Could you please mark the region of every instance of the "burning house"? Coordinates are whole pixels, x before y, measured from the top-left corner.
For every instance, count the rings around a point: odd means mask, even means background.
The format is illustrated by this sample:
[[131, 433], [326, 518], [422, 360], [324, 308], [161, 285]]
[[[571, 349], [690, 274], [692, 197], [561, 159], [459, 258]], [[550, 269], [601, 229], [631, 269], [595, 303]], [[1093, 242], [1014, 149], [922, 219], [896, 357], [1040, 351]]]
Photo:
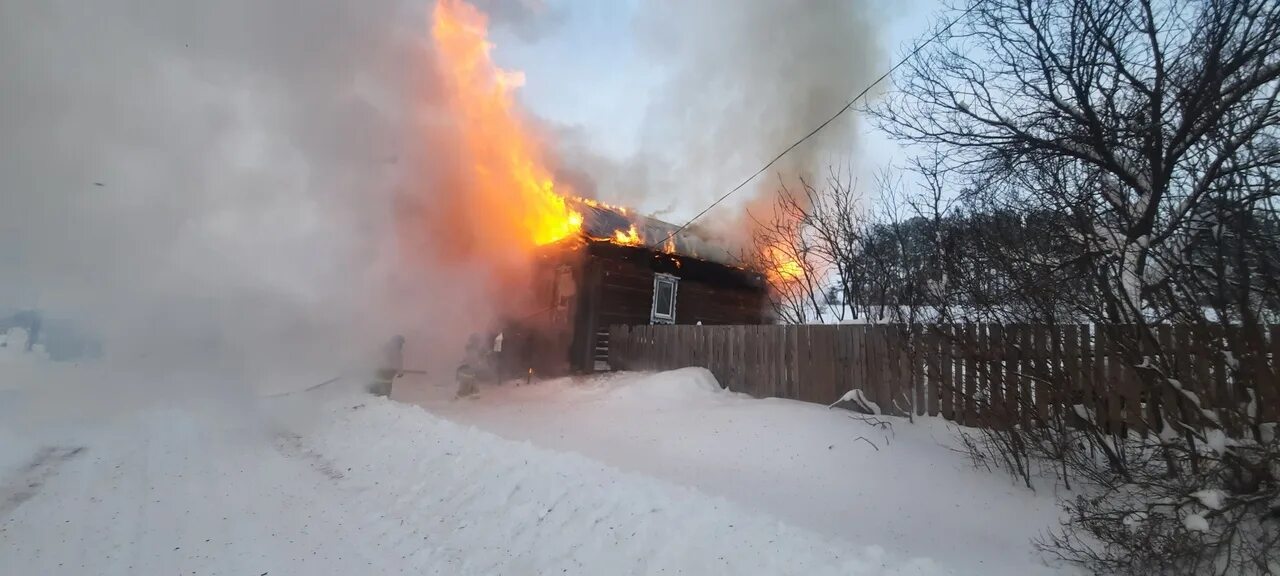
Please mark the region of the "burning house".
[[531, 370], [542, 375], [594, 371], [607, 356], [609, 325], [658, 323], [751, 324], [762, 322], [769, 304], [762, 276], [733, 266], [730, 255], [687, 234], [674, 235], [676, 226], [632, 214], [627, 210], [573, 197], [573, 190], [556, 183], [546, 142], [531, 129], [512, 92], [524, 82], [522, 73], [501, 69], [492, 61], [485, 14], [463, 0], [439, 0], [432, 13], [435, 65], [439, 73], [440, 126], [456, 160], [447, 165], [458, 172], [444, 179], [423, 224], [435, 241], [426, 243], [446, 258], [482, 262], [501, 289], [492, 294], [501, 334], [500, 378]]
[[539, 248], [532, 277], [534, 306], [546, 306], [508, 324], [509, 341], [519, 348], [511, 353], [513, 363], [524, 362], [543, 373], [587, 372], [607, 367], [609, 326], [653, 324], [758, 324], [765, 321], [768, 305], [765, 281], [758, 273], [731, 265], [730, 254], [687, 233], [672, 235], [678, 227], [658, 220], [632, 214], [625, 210], [588, 201], [571, 201], [582, 220], [579, 232]]

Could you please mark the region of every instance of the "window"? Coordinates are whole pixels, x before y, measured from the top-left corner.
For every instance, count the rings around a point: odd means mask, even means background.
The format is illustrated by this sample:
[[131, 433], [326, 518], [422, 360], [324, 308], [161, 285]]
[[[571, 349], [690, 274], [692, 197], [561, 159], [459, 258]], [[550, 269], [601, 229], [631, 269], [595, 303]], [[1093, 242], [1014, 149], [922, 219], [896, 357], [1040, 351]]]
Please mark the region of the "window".
[[664, 274], [655, 274], [654, 280], [653, 301], [651, 312], [651, 323], [660, 324], [670, 324], [675, 322], [676, 299], [678, 280], [675, 276]]

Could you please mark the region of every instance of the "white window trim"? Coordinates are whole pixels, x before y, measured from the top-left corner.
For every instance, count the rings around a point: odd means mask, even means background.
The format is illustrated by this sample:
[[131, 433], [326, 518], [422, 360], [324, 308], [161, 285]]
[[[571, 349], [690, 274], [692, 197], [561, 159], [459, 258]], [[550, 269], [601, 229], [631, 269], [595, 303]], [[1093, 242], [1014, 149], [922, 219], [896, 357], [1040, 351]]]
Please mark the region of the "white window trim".
[[[651, 324], [674, 324], [678, 291], [679, 278], [673, 275], [660, 273], [655, 273], [651, 306]], [[657, 299], [659, 285], [664, 282], [670, 282], [672, 288], [671, 297], [670, 315], [660, 314], [657, 309]]]

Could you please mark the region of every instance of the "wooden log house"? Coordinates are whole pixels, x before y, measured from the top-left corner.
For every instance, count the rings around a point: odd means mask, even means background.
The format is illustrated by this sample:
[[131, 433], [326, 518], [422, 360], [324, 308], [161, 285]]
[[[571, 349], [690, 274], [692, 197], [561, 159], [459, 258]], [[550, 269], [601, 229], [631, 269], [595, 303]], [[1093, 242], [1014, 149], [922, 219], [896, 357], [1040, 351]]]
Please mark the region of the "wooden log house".
[[[678, 227], [655, 219], [628, 214], [612, 208], [582, 204], [574, 207], [583, 215], [582, 235], [541, 247], [533, 275], [534, 306], [543, 306], [527, 317], [504, 324], [505, 340], [516, 348], [508, 352], [507, 374], [527, 366], [546, 376], [607, 370], [609, 326], [613, 325], [686, 324], [760, 324], [769, 320], [765, 281], [761, 274], [729, 264], [731, 255], [683, 232], [667, 240]], [[634, 231], [630, 242], [618, 238], [618, 233]]]

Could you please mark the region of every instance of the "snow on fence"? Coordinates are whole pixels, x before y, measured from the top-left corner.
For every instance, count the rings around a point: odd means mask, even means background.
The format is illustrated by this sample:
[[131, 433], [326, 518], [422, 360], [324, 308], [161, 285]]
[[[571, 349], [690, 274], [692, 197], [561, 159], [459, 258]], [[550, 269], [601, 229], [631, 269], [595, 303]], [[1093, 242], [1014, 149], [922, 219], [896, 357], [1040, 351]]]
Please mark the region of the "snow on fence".
[[[1143, 432], [1157, 421], [1158, 405], [1176, 406], [1175, 389], [1204, 409], [1260, 410], [1265, 422], [1280, 416], [1280, 386], [1271, 357], [1280, 358], [1280, 328], [1271, 327], [1269, 342], [1250, 342], [1238, 331], [1213, 327], [1160, 326], [1156, 331], [1166, 358], [1172, 358], [1172, 386], [1163, 386], [1153, 393], [1146, 390], [1138, 373], [1152, 362], [1122, 343], [1136, 341], [1132, 327], [1075, 325], [1058, 326], [969, 324], [944, 326], [866, 325], [785, 325], [729, 326], [666, 325], [610, 327], [609, 362], [613, 369], [662, 370], [693, 366], [706, 367], [726, 388], [758, 397], [776, 397], [831, 404], [851, 390], [859, 390], [885, 413], [940, 416], [965, 425], [1001, 426], [1047, 421], [1051, 415], [1069, 412], [1098, 419], [1109, 427]], [[1255, 372], [1256, 391], [1238, 388], [1235, 376], [1244, 358]]]

